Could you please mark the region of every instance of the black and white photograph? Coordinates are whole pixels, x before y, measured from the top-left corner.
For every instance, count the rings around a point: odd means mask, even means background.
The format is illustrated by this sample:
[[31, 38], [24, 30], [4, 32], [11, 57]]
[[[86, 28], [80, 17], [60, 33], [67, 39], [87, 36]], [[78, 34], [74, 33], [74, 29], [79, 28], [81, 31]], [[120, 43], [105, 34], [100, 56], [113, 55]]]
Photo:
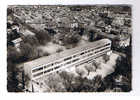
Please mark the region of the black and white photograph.
[[7, 8], [7, 91], [10, 92], [37, 93], [60, 92], [66, 92], [71, 93], [75, 92], [86, 93], [103, 92], [107, 93], [122, 92], [128, 93], [133, 90], [132, 85], [133, 81], [132, 80], [132, 36], [133, 32], [132, 31], [132, 6], [127, 4], [112, 5], [104, 4], [97, 4], [93, 5], [8, 5]]

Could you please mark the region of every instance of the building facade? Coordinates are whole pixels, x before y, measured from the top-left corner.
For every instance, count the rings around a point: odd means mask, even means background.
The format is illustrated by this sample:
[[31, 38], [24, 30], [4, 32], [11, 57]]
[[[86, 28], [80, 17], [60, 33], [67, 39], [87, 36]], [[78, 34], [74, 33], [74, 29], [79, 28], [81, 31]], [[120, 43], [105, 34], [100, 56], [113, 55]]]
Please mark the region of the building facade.
[[103, 39], [85, 45], [80, 47], [78, 47], [68, 50], [45, 57], [40, 58], [26, 63], [24, 65], [24, 70], [26, 75], [27, 73], [31, 80], [35, 80], [49, 74], [60, 70], [69, 67], [74, 67], [81, 65], [85, 63], [89, 63], [91, 62], [98, 57], [102, 56], [102, 55], [111, 53], [111, 41], [108, 39]]

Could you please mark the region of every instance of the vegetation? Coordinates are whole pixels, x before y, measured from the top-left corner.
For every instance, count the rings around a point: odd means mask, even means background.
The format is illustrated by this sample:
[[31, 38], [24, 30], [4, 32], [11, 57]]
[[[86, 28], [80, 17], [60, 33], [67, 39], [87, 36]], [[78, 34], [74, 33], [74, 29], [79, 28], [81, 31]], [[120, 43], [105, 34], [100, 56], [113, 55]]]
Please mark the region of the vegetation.
[[47, 32], [43, 31], [38, 31], [38, 34], [37, 32], [36, 37], [41, 45], [44, 45], [51, 40], [51, 38], [48, 34]]
[[20, 53], [17, 51], [15, 47], [9, 46], [8, 45], [7, 52], [7, 60], [13, 62], [14, 63], [18, 62], [20, 57]]
[[63, 71], [60, 75], [63, 80], [63, 83], [68, 93], [69, 92], [97, 92], [98, 88], [100, 88], [102, 81], [102, 80], [101, 76], [97, 76], [92, 80], [90, 80], [86, 78], [82, 78], [81, 76], [75, 77], [72, 75], [67, 74], [69, 73], [64, 72]]
[[[127, 92], [131, 91], [131, 81], [132, 77], [131, 70], [131, 64], [129, 64], [128, 57], [127, 58], [121, 57], [119, 57], [116, 62], [115, 70], [116, 71], [104, 78], [104, 80], [102, 86], [103, 87], [98, 90], [103, 91], [110, 90], [116, 92], [120, 92], [121, 89], [121, 92]], [[116, 88], [120, 88], [118, 89], [116, 91]]]
[[[44, 52], [36, 47], [41, 45], [45, 45], [49, 42], [52, 42], [53, 38], [58, 37], [54, 41], [59, 44], [66, 46], [66, 48], [72, 48], [76, 46], [80, 41], [84, 35], [88, 37], [88, 42], [92, 42], [99, 39], [105, 38], [105, 36], [100, 36], [99, 33], [101, 32], [105, 32], [108, 34], [120, 35], [121, 32], [125, 25], [127, 32], [131, 26], [131, 20], [129, 20], [131, 17], [131, 7], [127, 6], [111, 6], [103, 6], [105, 7], [91, 6], [88, 7], [84, 6], [76, 6], [62, 7], [60, 12], [54, 5], [53, 9], [50, 5], [42, 14], [42, 19], [46, 25], [42, 28], [37, 28], [25, 23], [26, 16], [31, 17], [31, 20], [36, 20], [36, 12], [40, 11], [41, 7], [37, 7], [33, 8], [27, 6], [22, 8], [23, 12], [22, 13], [19, 6], [13, 10], [9, 7], [7, 10], [7, 15], [10, 16], [8, 20], [7, 27], [9, 34], [7, 31], [7, 39], [8, 43], [7, 48], [7, 63], [8, 61], [7, 70], [8, 75], [7, 79], [8, 81], [7, 88], [9, 92], [18, 92], [23, 90], [19, 86], [19, 81], [18, 76], [20, 72], [20, 68], [16, 65], [41, 57], [42, 56], [46, 56], [51, 55], [47, 52]], [[121, 92], [127, 92], [131, 91], [131, 81], [132, 77], [131, 70], [131, 60], [132, 55], [131, 48], [131, 42], [129, 47], [123, 48], [116, 48], [116, 45], [113, 45], [112, 49], [119, 52], [124, 53], [126, 57], [121, 56], [121, 57], [117, 59], [115, 67], [115, 72], [103, 78], [100, 76], [96, 76], [94, 79], [90, 80], [84, 77], [83, 77], [86, 72], [83, 70], [76, 68], [76, 73], [77, 71], [78, 76], [76, 77], [72, 74], [65, 72], [61, 72], [60, 75], [56, 76], [49, 77], [48, 81], [45, 81], [45, 86], [49, 86], [50, 91], [63, 92], [102, 92], [106, 91]], [[17, 23], [19, 28], [22, 29], [22, 25], [36, 35], [29, 35], [25, 36], [21, 33], [17, 32], [17, 30], [13, 28], [13, 23]], [[84, 66], [87, 72], [87, 75], [89, 75], [91, 71], [95, 71], [100, 65], [100, 63], [94, 62], [89, 66]], [[18, 50], [11, 41], [21, 36], [22, 41]], [[25, 75], [23, 82], [23, 87], [28, 84], [29, 80], [28, 76]], [[106, 55], [102, 57], [106, 63], [110, 58]], [[104, 27], [109, 25], [111, 29], [110, 32], [106, 32], [106, 27]], [[13, 13], [21, 18], [21, 20], [17, 18], [13, 18]], [[46, 15], [47, 11], [51, 12], [49, 19]], [[72, 23], [76, 23], [76, 27], [71, 27]], [[64, 50], [61, 48], [55, 51], [60, 52]], [[95, 11], [88, 11], [92, 9]], [[31, 16], [29, 14], [31, 10]], [[62, 10], [63, 16], [61, 14]], [[73, 13], [73, 11], [76, 12], [77, 13]], [[120, 17], [115, 17], [116, 15]], [[43, 6], [41, 10], [45, 8], [43, 8]], [[127, 17], [128, 19], [124, 19]], [[24, 12], [25, 9], [25, 14]], [[12, 22], [11, 20], [12, 17]]]
[[77, 45], [80, 40], [80, 36], [75, 34], [67, 34], [69, 35], [65, 35], [65, 37], [63, 41], [63, 42], [65, 46], [70, 45], [72, 45], [74, 47]]
[[88, 76], [89, 74], [89, 73], [96, 70], [95, 66], [92, 64], [88, 65], [85, 65], [85, 68], [88, 72]]
[[47, 80], [45, 80], [45, 86], [47, 86], [46, 90], [50, 91], [51, 92], [66, 92], [65, 88], [64, 88], [62, 83], [62, 79], [59, 75], [55, 74], [51, 74], [51, 76], [50, 74]]
[[89, 42], [92, 42], [96, 40], [97, 38], [97, 32], [94, 30], [89, 30], [88, 34], [89, 38]]
[[22, 57], [25, 61], [34, 59], [35, 58], [38, 56], [38, 53], [35, 48], [34, 48], [28, 43], [21, 43], [20, 50]]
[[105, 63], [110, 60], [110, 56], [108, 55], [104, 55], [103, 58], [105, 62]]
[[36, 36], [31, 35], [27, 35], [27, 36], [22, 37], [22, 39], [24, 43], [28, 43], [32, 46], [38, 46], [39, 45], [39, 41], [36, 37]]

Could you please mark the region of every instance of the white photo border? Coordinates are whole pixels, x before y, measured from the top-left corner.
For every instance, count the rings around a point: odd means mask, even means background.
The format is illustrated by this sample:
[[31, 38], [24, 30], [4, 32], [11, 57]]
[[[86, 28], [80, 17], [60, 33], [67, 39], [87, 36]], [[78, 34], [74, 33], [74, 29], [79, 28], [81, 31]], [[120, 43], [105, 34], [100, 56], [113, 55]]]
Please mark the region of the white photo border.
[[[139, 22], [140, 17], [139, 8], [140, 10], [139, 2], [140, 4], [139, 0], [25, 0], [1, 0], [0, 7], [0, 17], [1, 21], [0, 22], [0, 31], [1, 35], [0, 40], [0, 49], [1, 47], [0, 54], [0, 91], [0, 95], [7, 95], [9, 99], [17, 96], [16, 93], [12, 93], [12, 94], [7, 92], [7, 45], [6, 41], [7, 41], [6, 33], [6, 29], [7, 15], [6, 13], [8, 5], [90, 5], [103, 4], [116, 5], [123, 4], [127, 4], [132, 6], [132, 24], [133, 22], [132, 29], [133, 29], [132, 36], [132, 43], [133, 47], [132, 50], [133, 54], [132, 63], [132, 74], [133, 72], [132, 81], [132, 91], [127, 93], [86, 93], [73, 93], [75, 94], [68, 93], [64, 93], [66, 95], [68, 95], [74, 97], [78, 95], [95, 96], [95, 95], [100, 96], [108, 95], [109, 96], [118, 96], [123, 95], [127, 96], [134, 95], [140, 95], [140, 85], [139, 87], [140, 81], [140, 68], [139, 64], [140, 52], [139, 54], [140, 48], [140, 38], [139, 40], [140, 34], [139, 27], [140, 23]], [[36, 95], [36, 93], [34, 94], [30, 93], [30, 94], [17, 93], [19, 94], [17, 95], [22, 94], [24, 98], [26, 94], [28, 97], [29, 95], [29, 99], [31, 99], [33, 95], [37, 100], [37, 96], [39, 100], [39, 96], [44, 96], [41, 98], [45, 98], [45, 96], [50, 95], [52, 96], [55, 95], [57, 99], [57, 97], [61, 96], [63, 97], [63, 93], [57, 94], [43, 93], [43, 94], [41, 93]], [[21, 99], [23, 99], [22, 97]], [[46, 98], [47, 100], [47, 97]]]

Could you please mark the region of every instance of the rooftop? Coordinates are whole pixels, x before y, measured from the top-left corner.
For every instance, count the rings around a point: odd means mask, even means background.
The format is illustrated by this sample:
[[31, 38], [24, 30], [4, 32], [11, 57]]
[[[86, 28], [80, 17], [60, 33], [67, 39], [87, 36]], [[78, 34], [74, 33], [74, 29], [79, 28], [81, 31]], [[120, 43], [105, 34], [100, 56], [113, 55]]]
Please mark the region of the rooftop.
[[80, 46], [67, 50], [63, 51], [59, 53], [52, 54], [52, 55], [39, 58], [28, 62], [24, 63], [25, 67], [27, 65], [34, 67], [38, 66], [52, 62], [57, 61], [55, 60], [60, 60], [61, 59], [69, 56], [80, 52], [80, 51], [89, 49], [95, 47], [100, 47], [98, 46], [102, 45], [107, 42], [112, 42], [108, 39], [104, 39], [100, 40], [93, 42]]

